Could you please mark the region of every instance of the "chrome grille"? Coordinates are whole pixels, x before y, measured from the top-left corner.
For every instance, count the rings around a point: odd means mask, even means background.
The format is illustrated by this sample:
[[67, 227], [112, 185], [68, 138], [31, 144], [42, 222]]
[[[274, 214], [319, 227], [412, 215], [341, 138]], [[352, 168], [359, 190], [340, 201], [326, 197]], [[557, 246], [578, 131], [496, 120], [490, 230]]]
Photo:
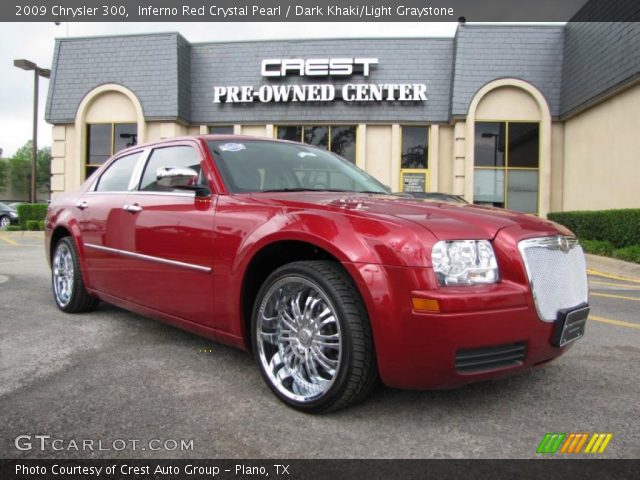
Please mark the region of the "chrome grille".
[[529, 239], [519, 242], [519, 248], [526, 268], [538, 315], [541, 320], [549, 322], [555, 321], [559, 310], [576, 306], [588, 302], [588, 285], [585, 258], [582, 248], [574, 237], [552, 236]]

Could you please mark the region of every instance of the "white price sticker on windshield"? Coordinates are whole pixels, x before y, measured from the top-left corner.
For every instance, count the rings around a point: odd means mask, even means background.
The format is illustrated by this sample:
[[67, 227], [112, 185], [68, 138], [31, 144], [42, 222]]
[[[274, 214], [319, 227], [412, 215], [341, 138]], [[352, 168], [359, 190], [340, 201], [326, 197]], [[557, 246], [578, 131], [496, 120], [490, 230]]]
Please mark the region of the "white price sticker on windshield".
[[228, 143], [226, 144], [220, 145], [220, 147], [219, 147], [221, 151], [236, 152], [241, 151], [246, 149], [246, 146], [242, 144], [236, 143]]

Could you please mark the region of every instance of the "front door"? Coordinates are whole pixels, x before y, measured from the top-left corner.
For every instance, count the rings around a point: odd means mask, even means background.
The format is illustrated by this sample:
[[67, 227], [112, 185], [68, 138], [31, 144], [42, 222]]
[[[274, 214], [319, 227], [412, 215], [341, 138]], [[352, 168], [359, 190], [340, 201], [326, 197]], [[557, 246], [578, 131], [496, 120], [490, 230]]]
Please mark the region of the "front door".
[[128, 260], [125, 274], [128, 278], [128, 290], [125, 298], [153, 309], [193, 322], [212, 325], [213, 287], [213, 230], [216, 196], [205, 200], [197, 199], [194, 193], [161, 186], [157, 183], [157, 172], [159, 168], [184, 167], [191, 168], [200, 173], [200, 183], [207, 185], [207, 170], [202, 153], [196, 143], [188, 142], [177, 143], [152, 150], [144, 168], [140, 182], [136, 190], [131, 192], [126, 199], [121, 227], [122, 253]]

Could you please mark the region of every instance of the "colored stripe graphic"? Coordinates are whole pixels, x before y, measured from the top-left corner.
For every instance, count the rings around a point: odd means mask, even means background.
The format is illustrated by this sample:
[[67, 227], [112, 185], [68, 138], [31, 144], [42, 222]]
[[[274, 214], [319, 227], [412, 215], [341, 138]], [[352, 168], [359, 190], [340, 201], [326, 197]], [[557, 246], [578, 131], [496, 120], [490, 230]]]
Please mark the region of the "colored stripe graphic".
[[585, 450], [585, 453], [603, 453], [608, 445], [612, 437], [612, 433], [594, 433], [591, 438]]
[[[612, 433], [565, 433], [552, 432], [545, 434], [536, 451], [539, 454], [553, 454], [557, 453], [566, 454], [571, 454], [588, 453], [592, 454], [599, 453], [604, 453], [613, 436]], [[586, 449], [582, 450], [586, 443]]]
[[556, 453], [566, 435], [565, 433], [547, 433], [540, 444], [537, 450], [537, 453], [547, 454], [551, 454]]
[[560, 453], [579, 453], [588, 437], [588, 433], [571, 433], [567, 438], [560, 451]]

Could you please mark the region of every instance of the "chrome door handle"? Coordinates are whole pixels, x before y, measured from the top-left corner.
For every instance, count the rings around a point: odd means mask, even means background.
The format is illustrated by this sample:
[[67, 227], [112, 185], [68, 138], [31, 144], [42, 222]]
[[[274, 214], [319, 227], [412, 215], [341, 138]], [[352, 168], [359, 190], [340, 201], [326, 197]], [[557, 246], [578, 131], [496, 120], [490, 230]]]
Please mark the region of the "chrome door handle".
[[123, 206], [123, 209], [131, 213], [138, 213], [144, 209], [141, 206], [137, 205], [130, 205], [128, 204]]
[[76, 207], [81, 210], [83, 210], [87, 208], [88, 207], [88, 203], [87, 202], [83, 200], [84, 201], [77, 201], [76, 203]]

